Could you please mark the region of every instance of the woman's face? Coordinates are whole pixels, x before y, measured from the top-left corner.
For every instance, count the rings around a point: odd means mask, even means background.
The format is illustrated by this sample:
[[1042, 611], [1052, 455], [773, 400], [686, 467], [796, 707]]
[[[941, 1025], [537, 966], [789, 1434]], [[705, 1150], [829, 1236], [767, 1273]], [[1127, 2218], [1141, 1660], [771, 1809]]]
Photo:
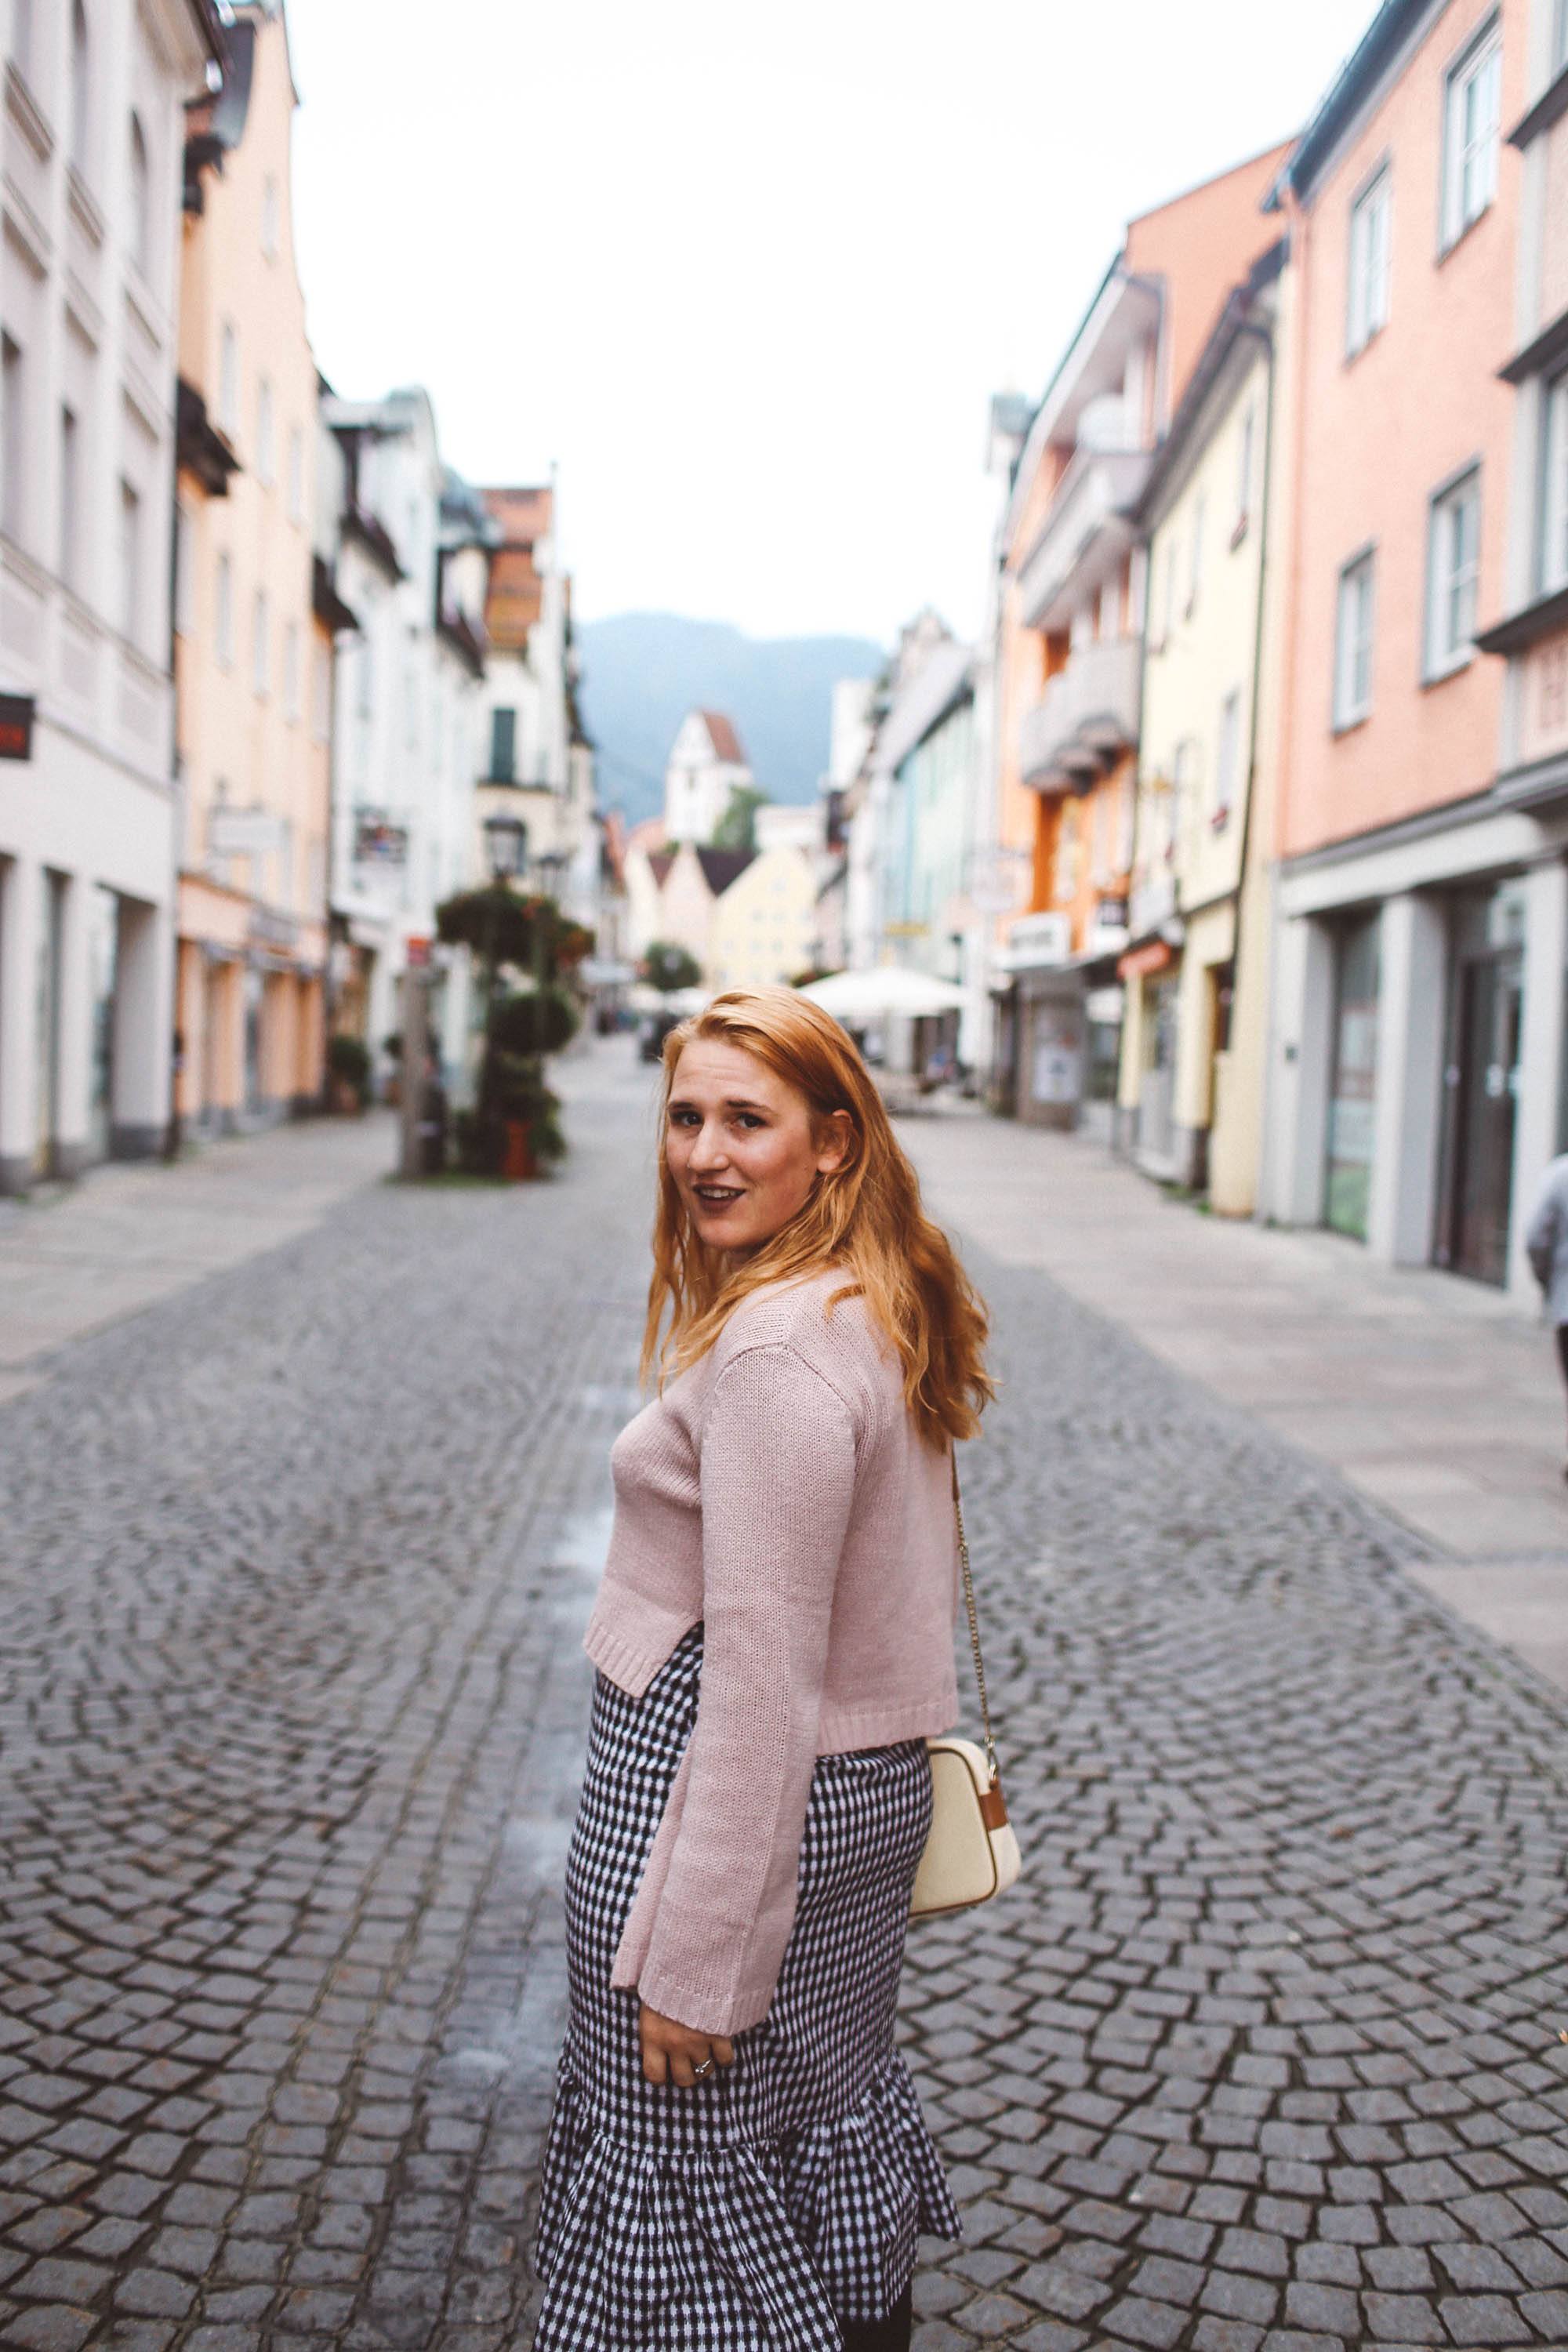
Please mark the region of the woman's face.
[[847, 1112], [833, 1113], [825, 1131], [814, 1120], [805, 1097], [751, 1054], [720, 1040], [694, 1039], [682, 1049], [674, 1074], [667, 1116], [666, 1160], [698, 1237], [711, 1247], [740, 1254], [751, 1254], [772, 1239], [804, 1207], [817, 1176], [839, 1167], [847, 1147], [849, 1122]]

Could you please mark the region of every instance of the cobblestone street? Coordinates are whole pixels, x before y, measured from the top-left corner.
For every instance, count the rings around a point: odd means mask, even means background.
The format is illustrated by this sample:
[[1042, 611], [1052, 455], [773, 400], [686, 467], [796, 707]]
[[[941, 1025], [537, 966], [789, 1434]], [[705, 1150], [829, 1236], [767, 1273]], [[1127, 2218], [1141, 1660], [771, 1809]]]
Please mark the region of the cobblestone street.
[[[5, 1791], [0, 1838], [0, 2344], [33, 2352], [498, 2351], [529, 2342], [528, 2214], [564, 2004], [560, 1892], [590, 1679], [577, 1643], [606, 1528], [608, 1441], [633, 1406], [648, 1210], [648, 1078], [619, 1044], [563, 1066], [573, 1154], [558, 1182], [503, 1192], [372, 1185], [279, 1245], [61, 1349], [0, 1412], [0, 1643]], [[978, 1578], [1026, 1883], [1004, 1904], [914, 1932], [903, 2013], [919, 2088], [966, 2211], [967, 2244], [937, 2249], [917, 2284], [920, 2352], [1341, 2352], [1342, 2347], [1568, 2347], [1568, 1702], [1404, 1576], [1417, 1538], [1239, 1410], [1218, 1401], [1035, 1272], [988, 1263], [981, 1233], [965, 1248], [995, 1311], [1003, 1399], [966, 1472]]]

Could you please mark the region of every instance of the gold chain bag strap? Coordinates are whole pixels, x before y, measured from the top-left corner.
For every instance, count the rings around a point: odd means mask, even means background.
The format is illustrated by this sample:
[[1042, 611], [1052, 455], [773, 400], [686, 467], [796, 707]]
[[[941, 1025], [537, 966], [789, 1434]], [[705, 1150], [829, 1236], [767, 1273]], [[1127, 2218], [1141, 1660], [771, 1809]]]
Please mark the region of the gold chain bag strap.
[[974, 1593], [954, 1455], [952, 1459], [952, 1486], [961, 1572], [980, 1705], [984, 1746], [954, 1736], [929, 1739], [933, 1800], [931, 1828], [918, 1868], [911, 1897], [911, 1917], [970, 1908], [1005, 1891], [1016, 1882], [1022, 1864], [1016, 1836], [1008, 1820], [1001, 1782], [988, 1703]]

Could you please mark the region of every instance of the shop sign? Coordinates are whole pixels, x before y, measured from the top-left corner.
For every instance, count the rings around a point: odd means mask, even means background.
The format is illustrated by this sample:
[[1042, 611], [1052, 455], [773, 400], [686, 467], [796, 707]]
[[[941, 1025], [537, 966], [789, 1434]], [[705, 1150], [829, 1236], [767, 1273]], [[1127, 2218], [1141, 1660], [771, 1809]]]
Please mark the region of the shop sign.
[[356, 813], [353, 855], [355, 864], [392, 866], [406, 866], [408, 855], [408, 827], [392, 821], [384, 811], [363, 809]]
[[0, 761], [30, 761], [36, 703], [32, 695], [0, 694]]
[[208, 851], [213, 857], [262, 856], [283, 849], [285, 838], [283, 819], [261, 808], [239, 808], [218, 803], [209, 811], [207, 824]]

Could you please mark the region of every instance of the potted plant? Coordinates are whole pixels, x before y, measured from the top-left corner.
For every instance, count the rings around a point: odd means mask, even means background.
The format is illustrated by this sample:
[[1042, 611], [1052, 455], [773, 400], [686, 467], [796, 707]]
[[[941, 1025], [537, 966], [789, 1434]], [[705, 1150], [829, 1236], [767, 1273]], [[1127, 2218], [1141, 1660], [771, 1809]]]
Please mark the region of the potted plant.
[[331, 1108], [340, 1115], [362, 1115], [366, 1107], [370, 1094], [371, 1059], [369, 1048], [361, 1037], [346, 1033], [336, 1033], [327, 1040], [326, 1056]]

